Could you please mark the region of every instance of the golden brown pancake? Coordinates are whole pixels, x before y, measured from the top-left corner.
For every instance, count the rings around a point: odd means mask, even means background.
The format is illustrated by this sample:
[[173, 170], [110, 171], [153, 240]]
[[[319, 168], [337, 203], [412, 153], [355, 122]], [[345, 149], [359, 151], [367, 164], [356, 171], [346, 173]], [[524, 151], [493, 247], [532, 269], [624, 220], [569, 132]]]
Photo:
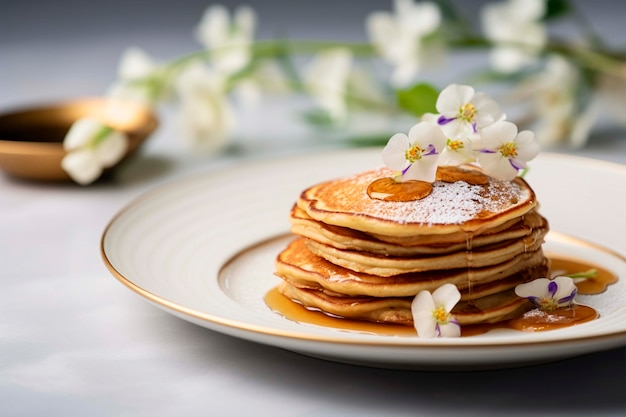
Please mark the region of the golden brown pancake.
[[298, 207], [315, 220], [331, 225], [339, 226], [377, 235], [404, 237], [419, 235], [437, 235], [455, 233], [475, 233], [485, 229], [492, 228], [524, 215], [536, 206], [535, 194], [523, 179], [517, 178], [512, 181], [501, 181], [490, 177], [486, 185], [473, 185], [463, 181], [450, 182], [436, 181], [431, 194], [419, 200], [403, 202], [385, 201], [372, 198], [367, 193], [368, 186], [376, 179], [393, 176], [394, 172], [386, 168], [381, 168], [349, 177], [326, 182], [311, 187], [303, 192], [297, 202]]
[[290, 215], [291, 229], [293, 233], [341, 250], [353, 250], [367, 252], [374, 254], [396, 256], [437, 255], [467, 250], [470, 243], [471, 249], [475, 249], [513, 239], [520, 239], [530, 235], [535, 229], [544, 229], [548, 226], [545, 220], [534, 209], [520, 218], [513, 219], [495, 228], [483, 230], [480, 234], [458, 234], [450, 239], [439, 239], [445, 235], [429, 235], [418, 241], [417, 235], [410, 246], [407, 242], [399, 243], [389, 242], [389, 237], [376, 236], [339, 226], [328, 225], [313, 219], [295, 205]]
[[433, 291], [445, 283], [455, 284], [462, 294], [462, 300], [481, 297], [509, 289], [528, 281], [538, 274], [545, 275], [548, 269], [547, 260], [540, 250], [524, 253], [498, 265], [481, 268], [465, 268], [404, 274], [388, 277], [356, 272], [325, 260], [309, 251], [303, 238], [296, 238], [279, 255], [276, 261], [276, 274], [284, 280], [300, 288], [316, 289], [331, 295], [339, 295], [381, 297], [401, 297], [414, 296], [422, 290]]
[[[397, 298], [391, 297], [377, 298], [373, 297], [334, 296], [315, 290], [298, 288], [283, 281], [279, 287], [280, 292], [293, 301], [301, 304], [311, 310], [318, 310], [329, 315], [353, 319], [408, 325], [413, 325], [411, 309], [412, 297]], [[510, 290], [469, 301], [460, 301], [451, 312], [461, 325], [496, 322], [515, 317], [534, 307], [528, 300], [518, 297], [513, 290]]]

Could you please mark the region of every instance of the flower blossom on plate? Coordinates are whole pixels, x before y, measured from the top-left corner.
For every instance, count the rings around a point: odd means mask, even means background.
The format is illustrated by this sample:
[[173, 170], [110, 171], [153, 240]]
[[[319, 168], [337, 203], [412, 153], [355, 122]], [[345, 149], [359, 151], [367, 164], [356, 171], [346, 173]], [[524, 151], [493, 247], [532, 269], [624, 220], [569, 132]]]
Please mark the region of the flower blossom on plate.
[[436, 102], [436, 108], [440, 115], [438, 123], [449, 137], [456, 137], [460, 135], [470, 135], [499, 120], [503, 119], [504, 116], [499, 106], [494, 100], [484, 93], [476, 93], [473, 87], [465, 85], [451, 84], [442, 90], [439, 95]]
[[515, 124], [507, 121], [499, 121], [485, 128], [481, 132], [481, 140], [484, 148], [480, 149], [477, 161], [485, 170], [490, 175], [503, 180], [513, 180], [517, 175], [519, 170], [526, 168], [526, 163], [536, 157], [540, 151], [539, 146], [535, 139], [534, 133], [530, 131], [523, 131], [518, 133], [518, 129]]
[[215, 151], [225, 146], [228, 137], [234, 129], [235, 125], [234, 112], [227, 98], [226, 83], [224, 76], [199, 62], [195, 62], [186, 67], [180, 75], [175, 86], [176, 91], [180, 100], [180, 113], [179, 113], [181, 129], [186, 137], [191, 140], [193, 145], [208, 151]]
[[256, 15], [253, 9], [247, 6], [240, 6], [234, 12], [232, 18], [227, 8], [222, 5], [216, 4], [208, 7], [205, 11], [199, 24], [196, 29], [196, 36], [199, 42], [210, 51], [211, 63], [215, 66], [216, 70], [226, 75], [232, 75], [246, 67], [250, 63], [252, 56], [251, 46], [253, 41], [256, 27]]
[[438, 126], [432, 124], [427, 122], [419, 122], [410, 129], [408, 135], [402, 133], [398, 133], [392, 136], [383, 150], [382, 158], [386, 166], [402, 174], [397, 178], [398, 181], [417, 180], [429, 182], [433, 182], [436, 176], [437, 164], [440, 153], [446, 143], [446, 137]]
[[416, 3], [412, 0], [394, 0], [394, 13], [380, 11], [371, 13], [366, 19], [366, 28], [370, 39], [383, 58], [391, 64], [394, 68], [391, 81], [395, 86], [406, 86], [415, 77], [426, 58], [431, 62], [441, 55], [443, 48], [437, 44], [434, 34], [441, 25], [441, 13], [437, 5], [432, 2], [426, 2]]
[[486, 37], [497, 45], [492, 49], [490, 58], [495, 69], [502, 72], [509, 73], [517, 71], [534, 62], [536, 57], [547, 43], [547, 31], [545, 26], [541, 21], [546, 12], [546, 0], [507, 0], [485, 5], [481, 11], [481, 18]]
[[419, 337], [429, 338], [438, 337], [459, 337], [461, 333], [459, 324], [451, 313], [452, 310], [462, 296], [454, 284], [444, 284], [431, 294], [429, 291], [420, 291], [412, 302], [411, 308], [414, 324]]
[[565, 276], [559, 276], [552, 279], [544, 278], [540, 278], [530, 282], [516, 286], [515, 291], [519, 297], [526, 298], [535, 305], [543, 310], [550, 311], [557, 309], [571, 306], [577, 293], [577, 288], [572, 278]]
[[152, 106], [162, 97], [167, 94], [162, 89], [165, 84], [164, 80], [165, 72], [159, 65], [150, 58], [146, 52], [138, 48], [129, 48], [122, 54], [118, 68], [118, 79], [108, 90], [107, 95], [113, 98], [137, 102], [145, 105]]
[[83, 118], [76, 121], [71, 127], [64, 140], [63, 145], [67, 153], [62, 160], [61, 165], [74, 181], [82, 185], [88, 184], [99, 178], [104, 169], [112, 166], [122, 159], [128, 148], [128, 141], [126, 135], [103, 124], [99, 120], [92, 118]]
[[325, 112], [334, 120], [341, 120], [345, 118], [347, 113], [347, 94], [349, 77], [352, 65], [353, 56], [351, 52], [344, 48], [334, 48], [322, 51], [315, 56], [305, 69], [304, 80], [308, 90], [311, 95]]

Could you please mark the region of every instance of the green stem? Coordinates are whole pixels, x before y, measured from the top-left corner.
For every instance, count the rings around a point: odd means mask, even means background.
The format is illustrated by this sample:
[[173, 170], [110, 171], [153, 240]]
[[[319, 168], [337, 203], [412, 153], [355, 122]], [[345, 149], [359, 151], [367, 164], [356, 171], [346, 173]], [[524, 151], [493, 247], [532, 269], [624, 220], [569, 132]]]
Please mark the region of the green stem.
[[593, 278], [597, 277], [598, 273], [599, 272], [595, 269], [590, 269], [590, 270], [583, 272], [571, 274], [566, 275], [572, 279], [581, 278]]

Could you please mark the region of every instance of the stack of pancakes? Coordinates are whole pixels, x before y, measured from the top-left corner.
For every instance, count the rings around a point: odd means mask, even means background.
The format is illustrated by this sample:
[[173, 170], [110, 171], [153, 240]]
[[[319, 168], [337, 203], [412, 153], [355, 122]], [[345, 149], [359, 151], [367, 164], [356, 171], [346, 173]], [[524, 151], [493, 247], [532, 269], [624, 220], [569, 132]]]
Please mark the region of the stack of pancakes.
[[405, 197], [411, 182], [393, 184], [386, 188], [371, 188], [375, 182], [393, 177], [393, 171], [383, 168], [315, 185], [302, 192], [290, 215], [292, 231], [297, 237], [276, 258], [276, 274], [284, 280], [278, 289], [288, 298], [310, 309], [345, 318], [412, 325], [411, 303], [416, 294], [423, 290], [433, 291], [445, 283], [453, 283], [460, 291], [463, 297], [452, 312], [461, 325], [501, 321], [521, 314], [532, 307], [526, 300], [515, 296], [515, 285], [548, 275], [548, 261], [540, 248], [549, 225], [538, 212], [535, 194], [524, 180], [502, 181], [487, 176], [474, 167], [439, 168], [437, 181], [433, 183], [428, 195], [413, 199]]

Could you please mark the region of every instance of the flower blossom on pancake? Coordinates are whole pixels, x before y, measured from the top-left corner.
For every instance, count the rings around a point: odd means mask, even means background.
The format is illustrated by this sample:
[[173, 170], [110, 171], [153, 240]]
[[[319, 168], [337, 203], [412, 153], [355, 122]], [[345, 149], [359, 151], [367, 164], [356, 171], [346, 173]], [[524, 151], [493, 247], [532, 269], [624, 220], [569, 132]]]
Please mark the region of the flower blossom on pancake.
[[450, 313], [456, 304], [460, 301], [461, 295], [456, 286], [452, 284], [444, 284], [432, 293], [426, 290], [419, 292], [412, 302], [411, 308], [414, 324], [419, 337], [429, 338], [438, 337], [460, 337], [460, 325]]
[[460, 134], [468, 134], [476, 133], [483, 128], [488, 126], [499, 120], [503, 119], [504, 116], [499, 106], [494, 100], [484, 93], [476, 93], [472, 86], [452, 84], [441, 91], [436, 102], [436, 108], [440, 115], [437, 122], [448, 136], [454, 137]]
[[440, 156], [439, 165], [444, 166], [457, 165], [474, 162], [476, 159], [473, 147], [473, 138], [468, 135], [457, 135], [455, 138], [447, 137], [446, 144]]
[[88, 184], [96, 180], [102, 173], [104, 169], [112, 166], [122, 158], [128, 149], [128, 141], [126, 135], [105, 125], [93, 118], [82, 118], [75, 122], [67, 133], [63, 143], [64, 148], [67, 152], [61, 163], [62, 168], [68, 173], [73, 180], [82, 185]]
[[477, 161], [485, 170], [491, 176], [504, 180], [513, 180], [517, 175], [519, 170], [526, 168], [526, 163], [538, 155], [540, 149], [533, 132], [529, 131], [523, 131], [518, 133], [518, 129], [515, 124], [507, 121], [500, 121], [483, 129], [481, 133], [481, 138], [483, 147], [480, 151]]
[[400, 181], [415, 180], [430, 182], [435, 181], [438, 160], [441, 151], [445, 145], [446, 139], [440, 128], [427, 122], [419, 122], [410, 129], [408, 136], [402, 133], [398, 133], [392, 136], [383, 150], [382, 158], [386, 166], [401, 173], [396, 180]]
[[553, 279], [541, 278], [535, 280], [527, 283], [518, 285], [514, 290], [519, 297], [526, 298], [535, 305], [543, 310], [550, 311], [557, 309], [571, 306], [574, 298], [577, 293], [577, 288], [572, 278], [565, 276], [558, 276]]

